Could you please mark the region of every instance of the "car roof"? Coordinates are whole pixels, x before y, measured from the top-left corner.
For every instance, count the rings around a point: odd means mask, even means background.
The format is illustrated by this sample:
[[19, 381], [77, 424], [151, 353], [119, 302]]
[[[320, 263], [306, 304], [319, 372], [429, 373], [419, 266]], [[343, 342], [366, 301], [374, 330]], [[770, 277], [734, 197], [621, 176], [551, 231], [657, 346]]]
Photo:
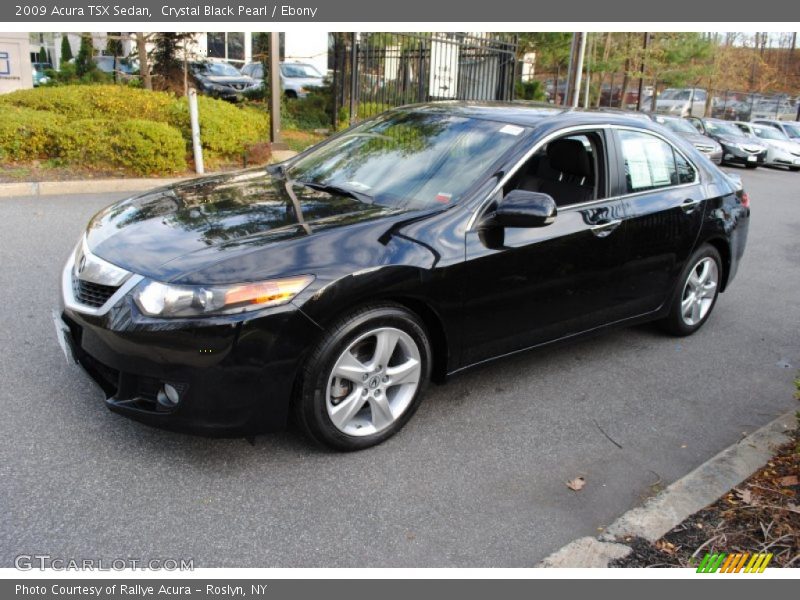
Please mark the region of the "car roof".
[[440, 101], [399, 107], [395, 110], [449, 114], [462, 117], [496, 121], [519, 126], [534, 128], [548, 124], [581, 125], [590, 125], [608, 124], [647, 128], [651, 125], [656, 125], [649, 119], [644, 119], [637, 113], [614, 112], [605, 110], [588, 110], [554, 106], [546, 103], [517, 101], [511, 102], [469, 101]]

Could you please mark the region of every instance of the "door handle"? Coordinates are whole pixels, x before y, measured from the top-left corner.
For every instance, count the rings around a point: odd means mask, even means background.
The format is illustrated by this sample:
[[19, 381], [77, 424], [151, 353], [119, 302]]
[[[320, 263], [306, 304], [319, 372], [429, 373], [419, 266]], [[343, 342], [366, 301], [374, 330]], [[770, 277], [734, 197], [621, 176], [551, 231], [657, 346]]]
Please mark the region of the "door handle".
[[616, 219], [601, 223], [590, 228], [594, 235], [598, 237], [606, 237], [616, 229], [622, 223], [622, 219]]
[[681, 209], [685, 212], [683, 213], [689, 214], [693, 212], [702, 201], [703, 200], [698, 200], [686, 199], [681, 205]]

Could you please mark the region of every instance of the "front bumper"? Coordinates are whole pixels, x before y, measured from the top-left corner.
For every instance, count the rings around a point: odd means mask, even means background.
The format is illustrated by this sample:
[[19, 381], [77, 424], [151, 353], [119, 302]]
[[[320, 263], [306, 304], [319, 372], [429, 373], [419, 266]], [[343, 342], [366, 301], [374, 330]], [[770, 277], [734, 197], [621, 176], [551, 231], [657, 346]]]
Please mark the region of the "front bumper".
[[[320, 333], [319, 327], [292, 304], [250, 314], [196, 319], [153, 319], [142, 315], [128, 293], [112, 301], [102, 310], [86, 311], [76, 304], [69, 290], [63, 290], [61, 309], [55, 317], [61, 345], [104, 391], [108, 409], [155, 427], [215, 437], [235, 437], [282, 429], [286, 426], [294, 381], [305, 353]], [[159, 401], [159, 391], [163, 392], [166, 383], [179, 393], [179, 402], [174, 406]]]
[[748, 166], [759, 165], [763, 165], [765, 162], [767, 154], [767, 150], [757, 153], [750, 153], [735, 147], [727, 146], [723, 146], [723, 151], [722, 162], [728, 164], [736, 164]]
[[774, 166], [780, 166], [792, 168], [800, 168], [800, 157], [787, 152], [774, 150], [769, 152], [765, 163]]

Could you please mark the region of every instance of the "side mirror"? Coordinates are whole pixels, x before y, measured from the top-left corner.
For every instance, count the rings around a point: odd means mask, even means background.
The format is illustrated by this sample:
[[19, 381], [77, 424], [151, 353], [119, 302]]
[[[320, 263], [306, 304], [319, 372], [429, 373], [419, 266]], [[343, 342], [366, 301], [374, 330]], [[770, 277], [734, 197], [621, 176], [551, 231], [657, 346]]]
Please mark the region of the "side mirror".
[[503, 198], [491, 216], [491, 224], [501, 227], [512, 227], [521, 228], [542, 227], [550, 224], [554, 221], [557, 214], [557, 209], [554, 199], [547, 194], [522, 190], [512, 190]]

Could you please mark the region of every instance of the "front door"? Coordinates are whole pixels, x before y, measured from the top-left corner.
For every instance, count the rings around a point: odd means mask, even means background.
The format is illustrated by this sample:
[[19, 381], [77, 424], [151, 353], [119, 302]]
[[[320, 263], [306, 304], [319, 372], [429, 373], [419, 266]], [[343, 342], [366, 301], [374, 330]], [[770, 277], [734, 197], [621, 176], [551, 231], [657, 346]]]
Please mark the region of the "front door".
[[502, 230], [481, 228], [479, 224], [466, 234], [466, 258], [460, 280], [463, 291], [463, 339], [462, 364], [470, 364], [584, 331], [627, 316], [623, 284], [628, 228], [624, 199], [608, 199], [608, 157], [604, 131], [569, 135], [552, 141], [520, 169], [503, 191], [518, 188], [549, 193], [558, 205], [558, 215], [552, 224], [536, 228], [506, 228]]

